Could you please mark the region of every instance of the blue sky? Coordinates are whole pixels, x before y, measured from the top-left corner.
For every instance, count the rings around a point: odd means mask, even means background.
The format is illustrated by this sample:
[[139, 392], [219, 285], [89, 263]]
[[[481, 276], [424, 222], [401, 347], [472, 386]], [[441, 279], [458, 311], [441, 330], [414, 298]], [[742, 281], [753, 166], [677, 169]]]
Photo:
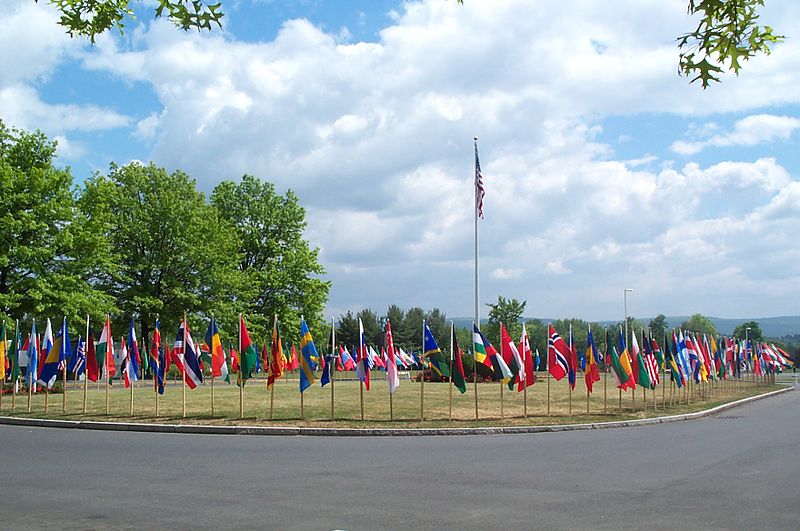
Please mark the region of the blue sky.
[[684, 0], [545, 1], [509, 0], [500, 3], [475, 0], [366, 1], [256, 0], [226, 1], [223, 31], [184, 33], [148, 15], [152, 2], [143, 2], [124, 34], [106, 34], [94, 45], [65, 37], [51, 6], [26, 0], [12, 0], [0, 17], [0, 117], [11, 126], [42, 130], [60, 142], [59, 164], [71, 166], [76, 183], [113, 162], [148, 161], [191, 174], [206, 193], [220, 181], [251, 173], [297, 193], [308, 212], [307, 239], [318, 248], [332, 286], [328, 314], [369, 307], [381, 312], [389, 305], [439, 307], [453, 317], [472, 315], [472, 137], [477, 134], [487, 191], [485, 220], [481, 221], [481, 303], [492, 302], [499, 295], [527, 300], [527, 314], [602, 320], [621, 317], [623, 287], [632, 287], [628, 309], [636, 316], [703, 314], [724, 317], [795, 315], [800, 286], [800, 259], [794, 236], [800, 226], [800, 162], [798, 153], [800, 53], [792, 28], [800, 27], [800, 4], [771, 1], [762, 16], [788, 38], [769, 55], [749, 61], [741, 74], [705, 91], [677, 76], [675, 36], [692, 28]]

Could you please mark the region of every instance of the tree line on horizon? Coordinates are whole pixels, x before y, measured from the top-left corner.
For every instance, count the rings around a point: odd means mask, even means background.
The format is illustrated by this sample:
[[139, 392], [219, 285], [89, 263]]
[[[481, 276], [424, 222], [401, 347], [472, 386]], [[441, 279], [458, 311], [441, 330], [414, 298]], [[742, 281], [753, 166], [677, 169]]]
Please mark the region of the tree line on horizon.
[[[322, 278], [325, 272], [318, 260], [318, 251], [303, 239], [305, 212], [292, 190], [277, 195], [273, 184], [246, 174], [238, 183], [224, 179], [208, 196], [197, 190], [197, 182], [183, 172], [137, 163], [120, 166], [111, 162], [108, 174], [96, 173], [76, 187], [69, 168], [57, 168], [54, 163], [57, 144], [42, 133], [10, 129], [0, 122], [0, 318], [25, 322], [66, 316], [72, 328], [80, 330], [88, 314], [96, 326], [110, 313], [115, 330], [125, 333], [133, 316], [145, 342], [159, 317], [167, 341], [185, 313], [197, 337], [206, 329], [204, 321], [214, 315], [228, 343], [234, 346], [237, 317], [243, 313], [254, 337], [267, 338], [277, 313], [284, 339], [298, 338], [299, 320], [304, 315], [318, 344], [324, 347], [330, 336], [330, 324], [321, 318], [331, 284]], [[416, 352], [421, 351], [423, 321], [428, 325], [443, 351], [449, 348], [449, 320], [441, 309], [403, 308], [391, 303], [383, 316], [368, 308], [354, 313], [350, 310], [337, 318], [336, 344], [357, 346], [360, 317], [369, 344], [382, 346], [386, 321], [392, 322], [395, 344]], [[516, 341], [520, 337], [526, 301], [499, 296], [497, 302], [488, 304], [489, 314], [483, 331], [495, 345], [499, 345], [501, 322]], [[576, 345], [584, 344], [590, 325], [597, 344], [606, 350], [605, 328], [579, 319], [559, 319], [552, 324], [567, 339], [571, 324]], [[546, 324], [534, 319], [525, 322], [532, 347], [546, 353], [547, 335]], [[629, 317], [629, 330], [648, 330], [661, 341], [668, 324], [661, 314], [647, 323]], [[714, 335], [718, 334], [711, 319], [696, 313], [679, 328]], [[764, 339], [757, 321], [741, 324], [732, 335], [742, 338], [747, 327], [753, 339]], [[457, 328], [459, 346], [469, 353], [472, 347], [471, 329]]]
[[41, 133], [8, 128], [0, 119], [0, 318], [23, 320], [67, 317], [71, 327], [80, 329], [88, 314], [96, 325], [108, 314], [126, 331], [131, 317], [135, 317], [144, 338], [148, 337], [158, 317], [165, 326], [165, 334], [186, 315], [198, 331], [206, 328], [198, 322], [213, 315], [225, 330], [235, 331], [239, 313], [244, 314], [253, 332], [264, 337], [272, 326], [272, 316], [278, 313], [288, 332], [298, 333], [300, 316], [319, 325], [330, 287], [317, 253], [302, 236], [306, 227], [305, 212], [292, 190], [279, 195], [272, 184], [247, 174], [238, 183], [223, 179], [208, 196], [198, 190], [196, 181], [181, 171], [170, 172], [151, 163], [111, 164], [107, 174], [96, 173], [76, 187], [70, 169], [54, 166], [57, 143]]

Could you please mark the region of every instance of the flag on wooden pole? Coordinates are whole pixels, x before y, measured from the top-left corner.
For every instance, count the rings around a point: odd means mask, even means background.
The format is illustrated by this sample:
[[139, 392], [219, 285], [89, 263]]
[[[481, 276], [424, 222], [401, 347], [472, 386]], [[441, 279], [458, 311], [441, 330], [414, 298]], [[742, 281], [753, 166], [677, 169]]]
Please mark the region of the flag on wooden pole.
[[282, 343], [279, 328], [277, 315], [274, 316], [272, 336], [267, 383], [267, 388], [270, 389], [276, 381], [282, 377], [285, 363]]
[[386, 325], [386, 334], [385, 332], [387, 362], [386, 361], [387, 378], [389, 389], [389, 393], [393, 394], [399, 386], [400, 381], [397, 366], [391, 326], [389, 321], [387, 318]]
[[301, 348], [300, 361], [300, 393], [302, 393], [315, 382], [315, 378], [313, 372], [313, 360], [318, 358], [319, 356], [309, 329], [303, 317], [301, 315], [301, 335], [300, 344]]
[[458, 389], [460, 393], [465, 394], [467, 387], [465, 373], [463, 365], [462, 354], [458, 344], [455, 327], [451, 323], [451, 337], [452, 353], [453, 357], [451, 374], [453, 385]]

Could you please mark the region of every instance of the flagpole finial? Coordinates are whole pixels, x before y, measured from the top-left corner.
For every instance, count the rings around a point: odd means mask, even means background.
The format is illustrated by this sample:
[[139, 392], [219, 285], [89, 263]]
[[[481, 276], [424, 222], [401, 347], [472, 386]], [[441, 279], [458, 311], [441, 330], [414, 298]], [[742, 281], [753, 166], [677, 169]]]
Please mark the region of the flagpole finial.
[[475, 136], [473, 138], [476, 143], [478, 139], [478, 138], [479, 137]]

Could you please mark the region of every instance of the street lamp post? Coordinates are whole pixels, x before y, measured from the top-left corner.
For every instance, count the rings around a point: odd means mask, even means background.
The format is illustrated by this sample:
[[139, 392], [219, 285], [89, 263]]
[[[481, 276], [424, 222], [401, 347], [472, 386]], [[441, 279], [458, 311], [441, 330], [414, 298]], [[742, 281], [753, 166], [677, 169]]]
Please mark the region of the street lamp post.
[[628, 330], [628, 323], [627, 318], [628, 320], [627, 307], [627, 296], [628, 292], [632, 292], [634, 290], [631, 288], [624, 288], [624, 313], [625, 321], [624, 319], [625, 337], [625, 341], [626, 349], [629, 341]]

